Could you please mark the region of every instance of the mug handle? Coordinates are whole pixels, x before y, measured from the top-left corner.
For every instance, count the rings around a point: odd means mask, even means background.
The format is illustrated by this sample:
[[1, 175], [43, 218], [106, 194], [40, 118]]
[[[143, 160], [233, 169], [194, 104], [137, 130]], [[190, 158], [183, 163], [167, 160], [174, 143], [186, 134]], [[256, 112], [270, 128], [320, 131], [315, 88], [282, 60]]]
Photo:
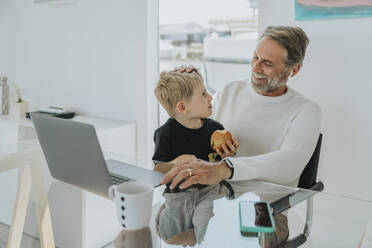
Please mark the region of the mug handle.
[[117, 187], [117, 185], [113, 185], [109, 187], [108, 193], [109, 199], [114, 200], [115, 198], [115, 191]]

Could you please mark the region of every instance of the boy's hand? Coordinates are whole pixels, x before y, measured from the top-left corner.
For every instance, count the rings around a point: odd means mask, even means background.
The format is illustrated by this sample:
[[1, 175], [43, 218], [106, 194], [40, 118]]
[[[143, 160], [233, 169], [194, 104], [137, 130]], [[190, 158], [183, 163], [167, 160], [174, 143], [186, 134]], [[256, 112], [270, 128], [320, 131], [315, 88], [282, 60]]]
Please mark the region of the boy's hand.
[[222, 151], [217, 149], [216, 149], [217, 154], [223, 159], [227, 157], [231, 157], [235, 156], [237, 149], [239, 145], [238, 141], [233, 137], [232, 138], [232, 144], [229, 140], [226, 142], [227, 143], [222, 145]]

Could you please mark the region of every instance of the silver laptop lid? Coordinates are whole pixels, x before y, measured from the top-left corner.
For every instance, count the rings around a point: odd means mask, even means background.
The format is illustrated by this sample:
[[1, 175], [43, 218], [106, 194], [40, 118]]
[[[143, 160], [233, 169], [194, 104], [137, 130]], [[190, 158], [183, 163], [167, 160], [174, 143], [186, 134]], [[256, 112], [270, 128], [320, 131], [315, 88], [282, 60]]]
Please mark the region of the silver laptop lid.
[[100, 147], [95, 129], [92, 125], [54, 117], [46, 116], [41, 114], [31, 113], [31, 118], [35, 128], [40, 144], [48, 165], [51, 175], [55, 178], [62, 181], [82, 188], [100, 195], [106, 197], [108, 189], [111, 185], [110, 177], [102, 151]]

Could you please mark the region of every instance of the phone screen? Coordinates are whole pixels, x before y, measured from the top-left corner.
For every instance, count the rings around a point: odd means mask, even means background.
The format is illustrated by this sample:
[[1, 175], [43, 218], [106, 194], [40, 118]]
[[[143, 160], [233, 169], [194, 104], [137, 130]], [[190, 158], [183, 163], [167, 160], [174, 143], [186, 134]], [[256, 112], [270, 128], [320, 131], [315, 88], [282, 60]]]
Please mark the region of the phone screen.
[[247, 227], [272, 227], [272, 224], [269, 211], [268, 206], [265, 202], [255, 202], [243, 201], [239, 203], [241, 204], [240, 205], [241, 225]]
[[256, 203], [254, 204], [255, 212], [255, 225], [258, 226], [268, 227], [272, 227], [272, 224], [270, 218], [269, 211], [267, 205], [267, 204], [260, 202], [261, 203]]

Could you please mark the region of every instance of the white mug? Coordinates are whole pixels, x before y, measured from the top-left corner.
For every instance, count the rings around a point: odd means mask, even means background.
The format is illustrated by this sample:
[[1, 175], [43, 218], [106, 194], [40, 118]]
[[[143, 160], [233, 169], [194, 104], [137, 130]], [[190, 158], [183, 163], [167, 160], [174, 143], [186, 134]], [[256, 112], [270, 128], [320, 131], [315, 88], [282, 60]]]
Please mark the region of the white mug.
[[109, 198], [115, 202], [117, 208], [117, 212], [118, 220], [122, 227], [128, 230], [136, 230], [141, 229], [148, 226], [151, 218], [152, 210], [153, 186], [152, 184], [146, 182], [134, 181], [126, 182], [119, 185], [114, 185], [109, 188]]

